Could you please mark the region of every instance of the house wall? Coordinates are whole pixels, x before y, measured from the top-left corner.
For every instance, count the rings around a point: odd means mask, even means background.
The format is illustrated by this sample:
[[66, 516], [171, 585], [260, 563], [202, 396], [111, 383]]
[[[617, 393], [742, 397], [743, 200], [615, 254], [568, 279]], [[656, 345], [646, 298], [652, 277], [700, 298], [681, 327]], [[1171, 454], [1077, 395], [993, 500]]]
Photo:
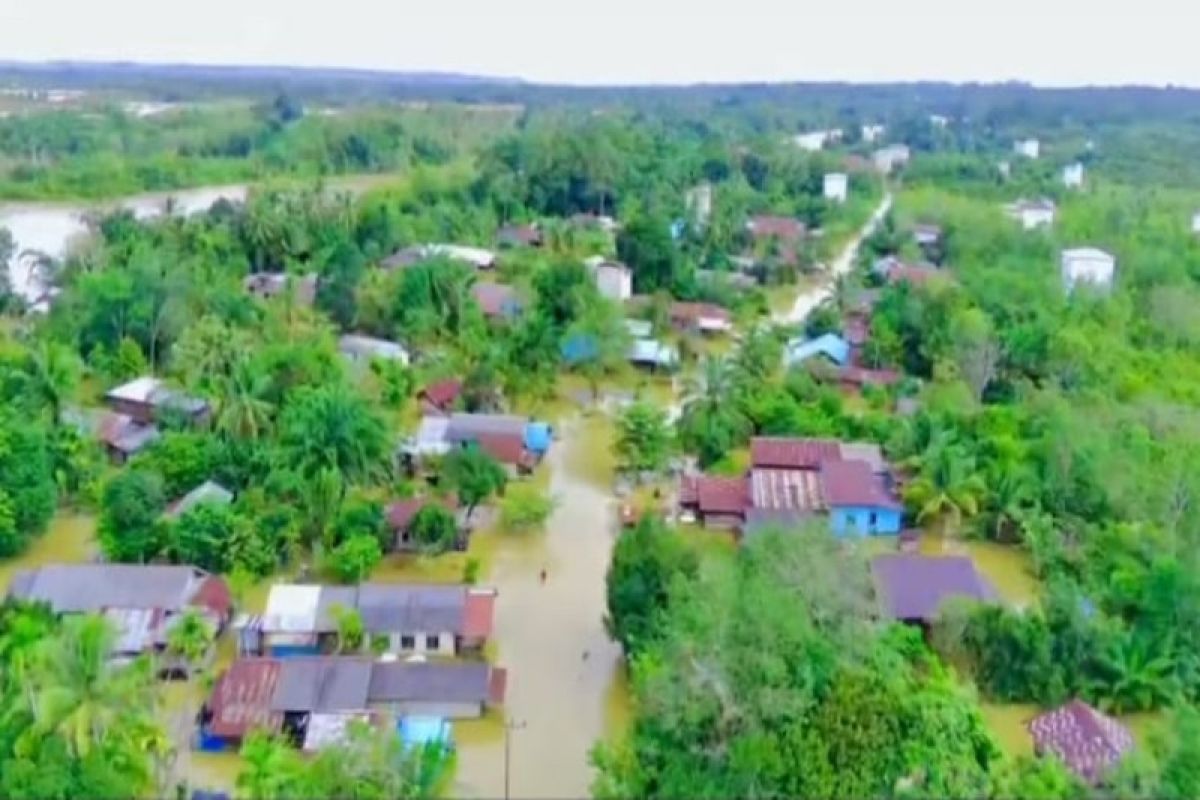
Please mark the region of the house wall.
[[1108, 257], [1097, 257], [1075, 256], [1063, 258], [1062, 267], [1062, 279], [1067, 289], [1072, 288], [1076, 283], [1084, 281], [1093, 283], [1098, 286], [1105, 286], [1111, 284], [1115, 270], [1115, 261]]
[[[389, 651], [397, 654], [412, 653], [426, 653], [451, 656], [456, 655], [456, 638], [453, 633], [445, 632], [438, 633], [438, 645], [435, 649], [427, 647], [425, 632], [404, 633], [406, 634], [396, 633], [389, 634]], [[412, 647], [402, 647], [402, 640], [403, 636], [412, 636], [414, 639]]]
[[1053, 222], [1054, 216], [1054, 212], [1047, 209], [1039, 209], [1037, 210], [1026, 210], [1021, 212], [1021, 219], [1024, 229], [1029, 230], [1036, 228], [1043, 225], [1050, 226]]
[[729, 529], [733, 529], [739, 527], [743, 522], [743, 518], [740, 514], [718, 513], [701, 513], [700, 517], [703, 526], [708, 528]]
[[601, 268], [596, 271], [596, 284], [599, 291], [603, 296], [620, 301], [628, 300], [632, 294], [632, 284], [631, 273], [627, 270], [620, 270], [608, 268]]
[[890, 509], [869, 507], [837, 507], [831, 510], [830, 519], [831, 528], [835, 535], [840, 536], [857, 534], [882, 535], [894, 535], [900, 532], [902, 525], [902, 515], [900, 511]]
[[381, 711], [398, 716], [408, 715], [438, 717], [450, 719], [469, 719], [482, 717], [484, 711], [483, 702], [402, 701], [398, 702], [370, 703], [371, 711]]

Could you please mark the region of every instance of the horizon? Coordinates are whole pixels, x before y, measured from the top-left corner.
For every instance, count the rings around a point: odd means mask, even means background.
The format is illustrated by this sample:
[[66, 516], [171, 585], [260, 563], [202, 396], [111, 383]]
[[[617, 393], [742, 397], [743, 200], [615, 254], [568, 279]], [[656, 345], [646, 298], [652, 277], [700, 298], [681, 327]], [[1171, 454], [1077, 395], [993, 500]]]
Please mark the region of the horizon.
[[213, 0], [203, 5], [161, 5], [145, 0], [121, 0], [84, 5], [68, 0], [43, 0], [37, 3], [0, 2], [0, 26], [14, 34], [4, 54], [12, 62], [60, 62], [362, 70], [396, 73], [444, 73], [514, 79], [541, 85], [580, 87], [672, 86], [801, 83], [883, 84], [929, 82], [960, 84], [1025, 83], [1042, 89], [1127, 86], [1200, 88], [1200, 59], [1188, 59], [1192, 16], [1170, 0], [1144, 0], [1135, 7], [1120, 2], [1101, 7], [1083, 0], [1012, 0], [964, 8], [951, 0], [862, 0], [851, 9], [803, 1], [743, 0], [734, 6], [696, 6], [683, 0], [659, 0], [652, 5], [625, 0], [572, 8], [547, 0], [510, 0], [501, 7], [478, 0], [444, 0], [435, 7], [377, 0], [341, 0], [335, 14], [282, 0]]

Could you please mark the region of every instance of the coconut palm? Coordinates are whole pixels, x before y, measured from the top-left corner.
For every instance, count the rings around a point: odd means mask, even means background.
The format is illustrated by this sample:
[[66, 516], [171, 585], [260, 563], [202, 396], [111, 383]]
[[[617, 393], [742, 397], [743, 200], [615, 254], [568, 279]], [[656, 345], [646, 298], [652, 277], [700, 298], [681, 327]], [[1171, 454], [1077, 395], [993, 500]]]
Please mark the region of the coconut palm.
[[1103, 698], [1102, 705], [1114, 713], [1125, 713], [1143, 711], [1168, 705], [1178, 692], [1178, 686], [1175, 678], [1176, 666], [1171, 646], [1149, 648], [1144, 640], [1127, 632], [1096, 658], [1103, 677], [1096, 681], [1096, 693]]
[[249, 800], [267, 800], [287, 796], [294, 791], [296, 779], [301, 765], [295, 753], [283, 739], [256, 732], [248, 737], [240, 752], [244, 767], [237, 777], [236, 784], [239, 796]]
[[29, 350], [21, 369], [22, 394], [42, 410], [47, 411], [54, 425], [60, 423], [63, 405], [71, 396], [79, 381], [82, 365], [76, 353], [64, 345], [49, 341], [42, 341]]
[[740, 389], [734, 367], [728, 359], [720, 357], [707, 357], [702, 363], [700, 380], [690, 379], [686, 389], [686, 400], [678, 423], [680, 439], [690, 448], [698, 452], [702, 464], [706, 465], [718, 460], [750, 432], [751, 423], [742, 412], [737, 396]]
[[259, 371], [246, 359], [240, 359], [233, 364], [230, 374], [219, 382], [219, 395], [215, 423], [218, 430], [231, 438], [256, 439], [266, 433], [270, 426], [274, 411], [274, 407], [267, 398], [271, 388], [270, 376]]
[[904, 492], [904, 500], [915, 512], [918, 523], [936, 523], [951, 531], [957, 531], [964, 520], [979, 513], [981, 500], [986, 490], [984, 482], [976, 471], [974, 457], [960, 444], [940, 440], [920, 460], [920, 473]]
[[61, 736], [74, 755], [82, 757], [102, 743], [125, 740], [142, 727], [153, 711], [153, 676], [147, 661], [140, 660], [118, 669], [108, 662], [117, 635], [103, 617], [80, 616], [64, 620], [61, 635], [44, 642], [37, 655], [37, 667], [29, 673], [31, 708], [37, 729]]

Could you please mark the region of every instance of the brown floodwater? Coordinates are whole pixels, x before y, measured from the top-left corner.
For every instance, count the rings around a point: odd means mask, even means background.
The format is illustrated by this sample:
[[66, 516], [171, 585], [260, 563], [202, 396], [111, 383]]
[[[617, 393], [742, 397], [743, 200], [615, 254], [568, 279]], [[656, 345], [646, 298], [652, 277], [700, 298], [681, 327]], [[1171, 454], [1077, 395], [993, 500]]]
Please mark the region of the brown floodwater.
[[[523, 798], [587, 797], [592, 776], [587, 755], [597, 740], [621, 732], [629, 719], [629, 701], [620, 649], [604, 631], [605, 577], [615, 534], [615, 503], [611, 496], [612, 465], [607, 422], [602, 416], [575, 418], [559, 426], [559, 438], [542, 467], [549, 475], [549, 490], [558, 502], [543, 534], [511, 536], [497, 534], [485, 583], [499, 589], [494, 637], [496, 662], [509, 670], [508, 693], [503, 715], [456, 725], [459, 771], [452, 792], [457, 797], [496, 798], [505, 796], [505, 724], [510, 726], [509, 780], [511, 796]], [[538, 577], [543, 568], [548, 574], [544, 585]]]
[[48, 564], [85, 562], [91, 560], [99, 550], [95, 538], [95, 518], [87, 514], [64, 511], [55, 515], [45, 533], [33, 541], [28, 549], [17, 558], [0, 560], [0, 590], [6, 590], [13, 574], [19, 571], [36, 568]]

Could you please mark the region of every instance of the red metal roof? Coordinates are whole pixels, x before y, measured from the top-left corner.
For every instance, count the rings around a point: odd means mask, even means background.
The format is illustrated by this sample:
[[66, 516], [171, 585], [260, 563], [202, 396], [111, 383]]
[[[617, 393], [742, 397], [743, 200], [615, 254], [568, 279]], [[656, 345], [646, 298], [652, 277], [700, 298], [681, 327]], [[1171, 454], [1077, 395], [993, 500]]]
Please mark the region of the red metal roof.
[[464, 614], [463, 631], [462, 635], [467, 638], [489, 638], [493, 629], [496, 594], [495, 590], [488, 590], [468, 589], [466, 599]]
[[804, 469], [818, 469], [823, 462], [840, 458], [840, 447], [838, 441], [793, 437], [756, 437], [751, 440], [751, 462], [753, 467]]
[[232, 594], [224, 578], [214, 575], [208, 575], [201, 583], [196, 593], [191, 600], [191, 604], [210, 609], [224, 619], [233, 608]]
[[504, 284], [489, 282], [477, 282], [471, 288], [472, 295], [480, 307], [485, 316], [501, 316], [507, 312], [516, 298], [514, 290], [510, 287]]
[[804, 236], [806, 229], [805, 225], [797, 219], [787, 217], [768, 215], [761, 215], [750, 218], [750, 229], [755, 238], [775, 237], [784, 240], [795, 240]]
[[502, 705], [505, 701], [507, 685], [507, 669], [498, 667], [492, 667], [489, 677], [489, 701], [494, 705]]
[[1134, 746], [1134, 740], [1128, 729], [1114, 719], [1103, 714], [1082, 701], [1075, 699], [1058, 708], [1036, 717], [1027, 724], [1038, 753], [1054, 753], [1070, 769], [1088, 782], [1096, 782]]
[[436, 407], [444, 410], [449, 408], [457, 399], [462, 389], [462, 382], [456, 379], [445, 379], [430, 384], [422, 390], [421, 395], [425, 400]]
[[269, 710], [278, 683], [281, 665], [276, 658], [242, 658], [232, 664], [216, 683], [206, 706], [212, 717], [207, 727], [210, 734], [221, 738], [240, 739], [253, 729], [261, 728], [271, 731], [278, 730], [282, 716]]
[[436, 498], [422, 497], [397, 500], [387, 506], [385, 513], [388, 524], [393, 530], [403, 530], [407, 529], [418, 512], [431, 502], [435, 502], [453, 513], [457, 508], [457, 504], [453, 498]]
[[488, 433], [490, 434], [479, 434], [475, 439], [480, 449], [502, 464], [511, 465], [529, 465], [529, 459], [522, 434]]
[[858, 460], [832, 460], [824, 462], [821, 468], [822, 486], [826, 502], [831, 507], [846, 506], [900, 510], [902, 505], [885, 489], [880, 476], [876, 475], [869, 462]]
[[696, 478], [696, 493], [699, 510], [704, 513], [743, 513], [749, 504], [749, 495], [747, 481], [744, 477], [733, 478], [701, 475]]

